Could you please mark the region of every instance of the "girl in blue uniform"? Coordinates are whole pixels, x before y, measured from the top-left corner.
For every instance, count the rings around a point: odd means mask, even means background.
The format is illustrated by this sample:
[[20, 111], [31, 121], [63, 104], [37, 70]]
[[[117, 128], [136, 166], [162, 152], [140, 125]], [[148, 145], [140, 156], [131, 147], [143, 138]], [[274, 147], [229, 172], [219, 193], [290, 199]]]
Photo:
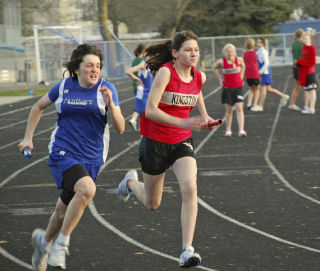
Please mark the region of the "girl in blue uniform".
[[266, 43], [267, 41], [263, 38], [258, 38], [257, 41], [257, 45], [259, 49], [257, 54], [257, 58], [259, 69], [261, 88], [261, 92], [259, 104], [251, 108], [251, 111], [258, 112], [259, 112], [263, 111], [263, 107], [266, 99], [267, 93], [268, 92], [274, 93], [275, 94], [281, 97], [281, 103], [280, 101], [281, 106], [286, 106], [287, 103], [290, 97], [291, 96], [287, 95], [272, 87], [273, 82], [272, 75], [272, 71], [270, 65], [268, 53], [266, 47]]
[[145, 109], [150, 90], [153, 82], [154, 77], [152, 75], [150, 70], [146, 68], [146, 64], [144, 61], [139, 64], [133, 67], [127, 71], [127, 75], [138, 82], [138, 87], [137, 87], [135, 103], [136, 109], [131, 118], [129, 121], [130, 126], [136, 131], [138, 130], [137, 125], [137, 121], [139, 116], [141, 116]]
[[20, 153], [27, 147], [33, 151], [33, 134], [39, 122], [44, 109], [54, 103], [58, 114], [58, 119], [49, 144], [49, 165], [51, 173], [55, 180], [57, 188], [62, 190], [46, 230], [36, 229], [32, 235], [32, 243], [34, 247], [32, 262], [34, 270], [43, 271], [47, 269], [47, 264], [66, 270], [65, 258], [67, 254], [71, 234], [79, 222], [86, 207], [93, 198], [96, 191], [95, 181], [101, 166], [105, 162], [109, 145], [109, 131], [107, 113], [108, 112], [116, 131], [121, 134], [125, 131], [125, 121], [120, 109], [116, 88], [111, 83], [99, 78], [102, 65], [103, 56], [100, 50], [94, 46], [84, 44], [79, 46], [73, 51], [70, 61], [65, 64], [70, 76], [64, 79], [56, 85], [33, 106], [30, 113], [24, 138], [19, 144]]

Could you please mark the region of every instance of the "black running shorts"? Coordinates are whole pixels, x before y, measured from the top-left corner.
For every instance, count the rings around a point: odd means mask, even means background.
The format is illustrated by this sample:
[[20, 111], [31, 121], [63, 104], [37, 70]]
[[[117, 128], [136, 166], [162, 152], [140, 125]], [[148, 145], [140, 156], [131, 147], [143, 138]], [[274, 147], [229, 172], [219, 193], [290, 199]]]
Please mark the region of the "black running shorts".
[[260, 79], [258, 78], [254, 79], [246, 79], [246, 81], [249, 87], [250, 86], [256, 86], [260, 85]]
[[84, 168], [84, 167], [79, 164], [76, 164], [67, 170], [63, 172], [62, 190], [60, 196], [60, 197], [62, 201], [65, 205], [68, 205], [72, 199], [75, 193], [74, 191], [74, 187], [77, 181], [81, 178], [89, 175], [85, 169]]
[[299, 80], [299, 68], [295, 66], [293, 66], [293, 71], [292, 69], [293, 73], [293, 76], [295, 80]]
[[315, 73], [311, 74], [308, 74], [306, 80], [306, 86], [304, 86], [304, 90], [306, 91], [310, 91], [317, 88]]
[[236, 103], [243, 102], [244, 100], [244, 98], [242, 92], [242, 87], [236, 88], [229, 88], [223, 87], [221, 99], [223, 104], [233, 105]]
[[169, 144], [160, 142], [144, 137], [142, 137], [139, 147], [139, 162], [140, 160], [142, 171], [150, 175], [158, 175], [163, 173], [171, 166], [180, 158], [188, 156], [194, 157], [194, 149], [192, 137], [182, 142], [174, 144]]

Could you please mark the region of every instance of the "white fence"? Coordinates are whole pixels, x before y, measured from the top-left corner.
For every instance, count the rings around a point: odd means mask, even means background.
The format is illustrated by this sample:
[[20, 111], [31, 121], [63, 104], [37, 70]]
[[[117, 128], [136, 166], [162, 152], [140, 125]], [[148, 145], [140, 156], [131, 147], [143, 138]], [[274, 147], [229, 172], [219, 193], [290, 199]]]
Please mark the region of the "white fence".
[[[24, 44], [26, 49], [24, 55], [24, 71], [16, 71], [23, 75], [20, 80], [30, 82], [39, 82], [39, 74], [37, 74], [37, 66], [40, 74], [41, 81], [50, 82], [56, 82], [61, 79], [64, 70], [63, 63], [70, 58], [71, 52], [78, 45], [74, 42], [73, 38], [78, 36], [62, 33], [59, 34], [51, 32], [49, 36], [47, 31], [39, 36], [39, 55], [37, 58], [34, 39], [25, 39]], [[271, 65], [292, 65], [291, 45], [293, 41], [293, 34], [267, 34], [265, 35], [252, 35], [215, 37], [199, 38], [199, 42], [201, 57], [199, 64], [199, 69], [210, 69], [215, 61], [222, 56], [222, 48], [227, 43], [231, 43], [236, 46], [238, 55], [241, 56], [244, 50], [245, 41], [249, 38], [257, 39], [259, 36], [268, 39], [269, 43], [269, 52]], [[104, 55], [103, 71], [103, 75], [109, 78], [120, 78], [126, 76], [125, 72], [130, 66], [134, 50], [139, 43], [144, 43], [147, 45], [162, 42], [164, 39], [136, 40], [131, 40], [101, 41], [101, 34], [96, 28], [94, 33], [86, 31], [77, 32], [83, 42], [97, 45], [102, 51]], [[320, 33], [315, 33], [312, 38], [317, 51], [318, 57], [320, 61]]]

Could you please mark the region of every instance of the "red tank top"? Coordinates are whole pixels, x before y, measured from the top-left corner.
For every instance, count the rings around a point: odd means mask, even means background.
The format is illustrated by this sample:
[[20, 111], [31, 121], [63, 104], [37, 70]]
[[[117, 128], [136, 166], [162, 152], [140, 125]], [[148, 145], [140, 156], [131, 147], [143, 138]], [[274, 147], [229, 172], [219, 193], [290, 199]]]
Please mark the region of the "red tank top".
[[242, 86], [243, 85], [243, 81], [241, 78], [241, 69], [239, 65], [237, 57], [235, 57], [235, 63], [234, 61], [235, 66], [232, 65], [234, 64], [229, 64], [226, 59], [227, 58], [223, 58], [223, 69], [222, 71], [224, 76], [223, 85], [224, 87], [231, 88], [237, 88]]
[[259, 79], [259, 70], [257, 60], [257, 56], [255, 51], [253, 50], [247, 50], [249, 51], [245, 51], [243, 55], [245, 66], [246, 64], [245, 75], [246, 79]]
[[[200, 93], [202, 86], [202, 79], [201, 72], [196, 69], [197, 68], [191, 67], [194, 75], [193, 80], [189, 83], [183, 82], [173, 67], [173, 62], [169, 62], [161, 66], [167, 67], [171, 73], [171, 78], [164, 92], [160, 102], [158, 108], [170, 115], [184, 119], [188, 119], [191, 112], [197, 102], [199, 92]], [[192, 133], [192, 129], [185, 129], [170, 125], [157, 122], [145, 117], [145, 113], [143, 112], [140, 123], [140, 134], [148, 138], [164, 143], [173, 144], [181, 142], [191, 137]]]

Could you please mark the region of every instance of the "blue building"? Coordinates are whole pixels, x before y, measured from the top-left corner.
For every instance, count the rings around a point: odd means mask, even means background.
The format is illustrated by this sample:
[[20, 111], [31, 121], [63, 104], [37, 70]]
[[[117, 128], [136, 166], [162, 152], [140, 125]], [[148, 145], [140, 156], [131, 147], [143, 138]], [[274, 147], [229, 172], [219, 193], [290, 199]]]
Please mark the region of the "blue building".
[[307, 31], [308, 28], [314, 29], [316, 33], [317, 32], [320, 32], [320, 19], [310, 19], [310, 20], [290, 21], [286, 21], [285, 23], [279, 24], [274, 27], [275, 29], [279, 30], [279, 33], [294, 33], [297, 29], [301, 28], [306, 31]]

